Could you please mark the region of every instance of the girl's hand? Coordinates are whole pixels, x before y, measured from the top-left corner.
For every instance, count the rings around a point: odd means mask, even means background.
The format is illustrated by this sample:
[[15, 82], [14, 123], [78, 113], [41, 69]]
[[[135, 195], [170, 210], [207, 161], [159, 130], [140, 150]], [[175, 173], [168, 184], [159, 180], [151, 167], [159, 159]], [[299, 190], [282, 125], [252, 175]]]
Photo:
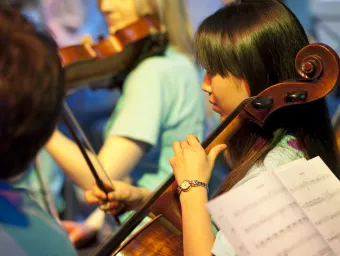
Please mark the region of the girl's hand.
[[173, 143], [174, 157], [169, 160], [171, 166], [172, 166], [176, 179], [177, 183], [180, 184], [185, 180], [197, 180], [201, 182], [208, 183], [210, 179], [215, 160], [219, 153], [223, 151], [226, 147], [225, 143], [216, 146], [212, 149], [208, 155], [205, 152], [196, 136], [192, 135], [188, 135], [186, 141], [180, 142], [177, 141]]
[[93, 186], [92, 190], [85, 191], [85, 198], [88, 203], [96, 203], [100, 204], [100, 209], [104, 211], [107, 214], [117, 214], [123, 210], [126, 211], [133, 210], [137, 208], [152, 192], [148, 190], [143, 188], [133, 186], [123, 182], [117, 181], [112, 180], [111, 182], [106, 181], [104, 184], [108, 192], [108, 196], [96, 185]]

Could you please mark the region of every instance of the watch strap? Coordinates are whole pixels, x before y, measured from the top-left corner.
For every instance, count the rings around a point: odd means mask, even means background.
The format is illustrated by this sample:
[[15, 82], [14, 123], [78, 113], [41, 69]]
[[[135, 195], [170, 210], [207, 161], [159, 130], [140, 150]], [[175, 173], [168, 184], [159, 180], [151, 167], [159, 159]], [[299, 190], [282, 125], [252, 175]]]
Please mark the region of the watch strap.
[[[207, 192], [209, 192], [208, 184], [207, 184], [203, 182], [201, 182], [197, 180], [186, 180], [184, 181], [189, 182], [191, 188], [192, 187], [196, 187], [201, 186], [207, 189]], [[186, 190], [182, 189], [181, 185], [180, 184], [177, 188], [177, 192], [179, 196], [182, 191], [188, 191], [189, 189]]]

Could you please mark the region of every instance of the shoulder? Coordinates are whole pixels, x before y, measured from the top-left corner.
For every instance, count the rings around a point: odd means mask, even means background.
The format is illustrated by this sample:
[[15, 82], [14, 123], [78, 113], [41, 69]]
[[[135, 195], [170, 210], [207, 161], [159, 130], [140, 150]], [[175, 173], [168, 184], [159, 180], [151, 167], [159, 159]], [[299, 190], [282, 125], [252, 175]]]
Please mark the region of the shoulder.
[[[58, 251], [59, 254], [54, 255], [77, 255], [64, 229], [57, 223], [55, 219], [46, 212], [32, 199], [27, 191], [23, 189], [15, 189], [11, 187], [8, 187], [4, 196], [7, 199], [1, 203], [1, 210], [0, 217], [2, 221], [0, 225], [0, 231], [5, 224], [6, 228], [4, 233], [0, 233], [0, 237], [9, 236], [13, 239], [13, 247], [7, 248], [11, 252], [16, 249], [14, 244], [20, 244], [20, 247], [25, 251], [27, 255], [48, 255], [45, 253]], [[53, 240], [48, 240], [43, 243], [39, 242], [47, 235], [53, 237]], [[20, 201], [20, 207], [18, 212], [17, 201]], [[9, 256], [14, 254], [5, 254]], [[28, 222], [30, 226], [26, 226]], [[2, 241], [0, 241], [0, 247]]]
[[161, 76], [165, 73], [181, 72], [196, 71], [196, 67], [193, 60], [183, 54], [172, 47], [168, 47], [164, 55], [160, 56], [153, 56], [148, 58], [144, 60], [131, 72], [130, 76], [135, 76], [141, 74], [146, 75], [157, 76]]
[[265, 169], [269, 169], [277, 167], [284, 164], [304, 157], [304, 154], [299, 145], [298, 141], [294, 136], [290, 135], [285, 135], [281, 140], [267, 155], [264, 160], [264, 165]]
[[303, 152], [300, 148], [297, 140], [294, 136], [290, 135], [285, 135], [280, 141], [266, 156], [262, 164], [256, 164], [251, 168], [243, 179], [236, 184], [236, 187], [255, 177], [261, 173], [266, 171], [271, 170], [285, 164], [305, 157]]

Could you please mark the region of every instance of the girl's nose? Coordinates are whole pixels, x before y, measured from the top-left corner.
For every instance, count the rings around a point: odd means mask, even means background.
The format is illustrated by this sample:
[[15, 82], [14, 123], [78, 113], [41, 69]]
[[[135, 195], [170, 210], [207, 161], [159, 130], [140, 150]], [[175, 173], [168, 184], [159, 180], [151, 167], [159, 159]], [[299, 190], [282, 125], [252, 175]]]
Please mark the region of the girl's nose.
[[204, 79], [202, 85], [202, 90], [210, 94], [211, 94], [212, 90], [211, 89], [211, 76], [206, 72], [204, 76]]

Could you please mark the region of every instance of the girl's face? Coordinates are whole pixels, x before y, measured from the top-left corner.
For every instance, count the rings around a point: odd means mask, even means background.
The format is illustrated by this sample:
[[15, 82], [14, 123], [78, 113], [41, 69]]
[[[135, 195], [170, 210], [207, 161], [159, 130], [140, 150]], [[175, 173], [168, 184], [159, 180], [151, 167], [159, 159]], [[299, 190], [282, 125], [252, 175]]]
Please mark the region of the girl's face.
[[224, 78], [218, 74], [213, 76], [206, 73], [204, 77], [204, 81], [202, 85], [202, 89], [209, 94], [209, 101], [212, 105], [212, 110], [220, 114], [221, 122], [244, 100], [250, 96], [250, 92], [249, 87], [246, 81], [242, 79], [236, 77], [229, 73], [227, 77]]
[[106, 20], [110, 33], [114, 33], [118, 30], [123, 28], [137, 21], [139, 18], [138, 12], [136, 6], [135, 0], [98, 0], [99, 9], [103, 14]]

